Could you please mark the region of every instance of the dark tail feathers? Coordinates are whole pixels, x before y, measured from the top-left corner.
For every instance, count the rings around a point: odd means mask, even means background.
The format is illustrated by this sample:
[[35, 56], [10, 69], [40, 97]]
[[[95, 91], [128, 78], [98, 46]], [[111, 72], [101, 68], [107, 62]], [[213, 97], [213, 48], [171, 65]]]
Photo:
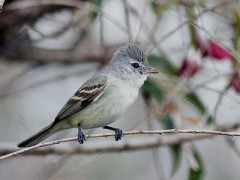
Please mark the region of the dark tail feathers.
[[33, 146], [37, 144], [42, 141], [54, 133], [50, 132], [50, 130], [52, 126], [53, 125], [50, 125], [46, 127], [38, 132], [34, 135], [27, 139], [17, 145], [19, 147], [28, 147]]

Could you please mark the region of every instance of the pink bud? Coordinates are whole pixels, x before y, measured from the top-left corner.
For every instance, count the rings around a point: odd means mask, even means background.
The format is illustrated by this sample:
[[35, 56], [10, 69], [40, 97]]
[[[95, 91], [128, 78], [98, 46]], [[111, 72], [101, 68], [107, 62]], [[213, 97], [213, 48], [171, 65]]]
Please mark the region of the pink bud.
[[233, 54], [228, 49], [216, 42], [211, 40], [209, 40], [208, 43], [206, 50], [206, 54], [211, 57], [215, 58], [216, 60], [220, 60], [225, 59], [234, 60]]
[[239, 93], [240, 93], [240, 76], [238, 74], [234, 74], [231, 80], [231, 85], [236, 92]]
[[198, 62], [194, 60], [190, 60], [186, 58], [183, 61], [179, 70], [179, 76], [192, 77], [199, 71], [202, 67]]

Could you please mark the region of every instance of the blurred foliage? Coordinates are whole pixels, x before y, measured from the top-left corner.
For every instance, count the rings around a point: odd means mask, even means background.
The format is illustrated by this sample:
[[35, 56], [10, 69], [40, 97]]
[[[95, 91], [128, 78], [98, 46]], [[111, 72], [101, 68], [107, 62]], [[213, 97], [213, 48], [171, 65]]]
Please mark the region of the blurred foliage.
[[[207, 112], [205, 111], [207, 111], [205, 106], [202, 101], [197, 95], [195, 92], [190, 92], [186, 94], [185, 97], [188, 102], [191, 103], [192, 107], [195, 107], [201, 115], [205, 115]], [[208, 115], [208, 117], [206, 121], [206, 124], [209, 125], [213, 123], [214, 121], [213, 117], [210, 115]]]
[[239, 52], [240, 52], [240, 13], [238, 8], [237, 10], [233, 12], [234, 22], [233, 26], [236, 28], [234, 28], [233, 39], [233, 45], [235, 49]]
[[182, 152], [181, 145], [179, 144], [175, 145], [174, 145], [170, 147], [172, 156], [173, 158], [173, 166], [171, 171], [171, 175], [174, 175], [177, 171], [179, 168], [181, 164], [182, 156]]
[[163, 2], [165, 1], [159, 1], [159, 2], [155, 0], [152, 0], [150, 1], [151, 7], [153, 11], [157, 16], [161, 16], [163, 12], [167, 11], [169, 9], [168, 5], [167, 7], [166, 5], [170, 4], [170, 6], [176, 5], [176, 3], [180, 0], [170, 0]]
[[[151, 65], [158, 69], [162, 73], [170, 77], [179, 77], [179, 71], [171, 61], [171, 60], [166, 57], [160, 56], [155, 54], [151, 54], [148, 58]], [[155, 99], [160, 105], [164, 102], [164, 98], [167, 92], [165, 92], [167, 88], [161, 86], [164, 86], [164, 83], [161, 83], [155, 80], [148, 79], [145, 83], [143, 87], [143, 91], [147, 96]], [[188, 92], [183, 91], [183, 95], [184, 99], [186, 99], [190, 106], [194, 107], [202, 116], [206, 115], [207, 109], [201, 99], [194, 91]], [[179, 144], [169, 147], [171, 152], [172, 160], [172, 167], [171, 174], [174, 175], [178, 170], [181, 164], [182, 156], [182, 151], [181, 146], [182, 145]], [[189, 180], [195, 179], [201, 179], [203, 175], [203, 169], [201, 159], [197, 151], [194, 151], [194, 157], [199, 164], [199, 169], [189, 169]], [[163, 125], [165, 129], [170, 129], [179, 128], [175, 126], [174, 119], [172, 119], [171, 114], [162, 114], [159, 118], [159, 122]], [[206, 124], [208, 125], [212, 124], [214, 120], [210, 114], [206, 120]], [[190, 36], [196, 36], [195, 30], [193, 27], [194, 33], [190, 32]]]
[[171, 117], [170, 115], [165, 115], [161, 117], [160, 116], [160, 120], [163, 124], [165, 129], [172, 129], [176, 128], [174, 122], [174, 121]]
[[156, 84], [153, 80], [149, 79], [147, 80], [146, 80], [142, 88], [145, 95], [145, 96], [150, 97], [148, 96], [153, 96], [160, 104], [164, 99], [164, 93], [161, 89], [159, 85]]
[[[179, 144], [177, 144], [170, 147], [170, 148], [173, 161], [172, 164], [173, 164], [171, 172], [172, 176], [173, 175], [176, 173], [180, 166], [182, 157], [182, 152], [181, 145]], [[176, 128], [174, 124], [174, 121], [170, 115], [165, 115], [160, 119], [163, 124], [165, 129], [172, 129]]]
[[[94, 4], [100, 9], [101, 9], [101, 7], [103, 0], [90, 0], [90, 2]], [[92, 11], [91, 16], [91, 20], [92, 22], [96, 19], [99, 14], [99, 11]]]
[[151, 54], [153, 55], [149, 55], [148, 58], [151, 65], [152, 65], [158, 69], [162, 72], [167, 75], [173, 76], [177, 76], [178, 74], [178, 70], [176, 68], [171, 62], [168, 58], [161, 56], [155, 55]]
[[[197, 35], [195, 27], [193, 23], [188, 23], [188, 27], [190, 39], [190, 44], [191, 46], [196, 48], [197, 50], [197, 44], [196, 39]], [[194, 22], [196, 21], [196, 16], [194, 8], [195, 7], [194, 4], [191, 3], [187, 6], [185, 6], [186, 15], [189, 20], [189, 21]]]
[[189, 102], [202, 114], [204, 114], [206, 111], [206, 109], [200, 98], [195, 94], [197, 93], [191, 92], [189, 94], [188, 92], [185, 96], [186, 100], [188, 100], [188, 102]]
[[88, 2], [90, 2], [100, 7], [102, 4], [103, 0], [91, 0]]
[[201, 180], [203, 178], [204, 172], [204, 166], [200, 155], [196, 148], [194, 147], [192, 150], [193, 154], [195, 159], [198, 164], [198, 168], [196, 169], [189, 168], [191, 169], [189, 169], [189, 173], [188, 180]]

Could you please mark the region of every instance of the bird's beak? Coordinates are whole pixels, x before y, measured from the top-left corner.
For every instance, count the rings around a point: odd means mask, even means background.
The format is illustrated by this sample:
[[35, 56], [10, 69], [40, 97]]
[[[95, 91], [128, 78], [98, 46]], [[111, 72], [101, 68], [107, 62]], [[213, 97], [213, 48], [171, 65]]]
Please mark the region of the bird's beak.
[[155, 74], [160, 72], [156, 69], [151, 67], [151, 66], [148, 66], [144, 67], [141, 71], [142, 74]]

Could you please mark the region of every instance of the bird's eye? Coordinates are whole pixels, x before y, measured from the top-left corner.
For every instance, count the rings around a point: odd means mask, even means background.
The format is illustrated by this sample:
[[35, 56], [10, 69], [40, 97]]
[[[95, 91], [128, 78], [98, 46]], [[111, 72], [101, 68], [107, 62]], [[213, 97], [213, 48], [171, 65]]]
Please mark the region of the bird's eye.
[[132, 63], [132, 66], [135, 68], [139, 68], [139, 63]]

